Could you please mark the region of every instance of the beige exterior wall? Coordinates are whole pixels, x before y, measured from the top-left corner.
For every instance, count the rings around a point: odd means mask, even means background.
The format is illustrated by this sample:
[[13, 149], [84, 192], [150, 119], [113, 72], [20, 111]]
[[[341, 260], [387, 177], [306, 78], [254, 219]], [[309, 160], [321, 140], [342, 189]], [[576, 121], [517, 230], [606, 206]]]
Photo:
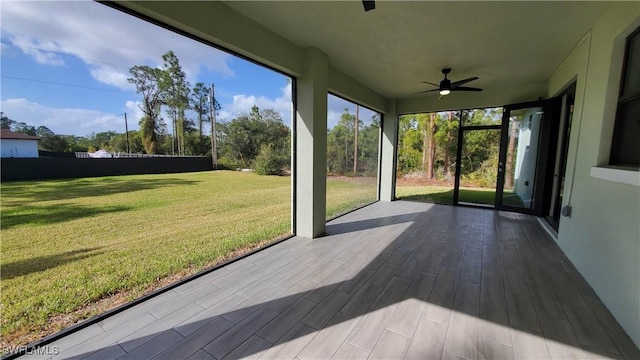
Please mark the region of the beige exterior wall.
[[1, 139], [0, 142], [1, 158], [39, 158], [38, 145], [38, 140], [12, 139]]
[[[637, 184], [624, 183], [592, 176], [592, 168], [606, 165], [609, 153], [626, 36], [640, 25], [640, 2], [630, 2], [616, 5], [604, 14], [551, 78], [549, 83], [548, 96], [554, 96], [573, 81], [577, 80], [576, 97], [569, 149], [563, 206], [569, 204], [572, 208], [571, 217], [562, 217], [558, 234], [559, 245], [637, 345], [640, 344], [640, 188]], [[627, 178], [639, 179], [638, 172], [627, 172]], [[604, 173], [613, 172], [607, 169]]]

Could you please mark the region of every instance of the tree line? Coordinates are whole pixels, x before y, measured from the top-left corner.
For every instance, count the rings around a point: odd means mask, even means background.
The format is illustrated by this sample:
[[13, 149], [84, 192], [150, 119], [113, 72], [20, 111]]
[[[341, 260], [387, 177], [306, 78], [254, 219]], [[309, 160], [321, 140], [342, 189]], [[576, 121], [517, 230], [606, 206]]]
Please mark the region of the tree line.
[[[269, 161], [274, 161], [282, 168], [288, 165], [290, 157], [290, 128], [283, 123], [282, 115], [271, 109], [260, 110], [257, 106], [253, 106], [250, 112], [241, 114], [227, 123], [219, 123], [217, 134], [219, 163], [222, 168], [246, 168], [253, 167], [257, 157], [262, 153], [269, 154]], [[129, 130], [127, 143], [127, 134], [110, 131], [94, 133], [87, 136], [80, 136], [56, 134], [45, 126], [36, 127], [23, 122], [16, 121], [2, 113], [1, 120], [1, 128], [28, 135], [40, 137], [38, 149], [53, 152], [91, 152], [102, 149], [112, 153], [125, 152], [138, 153], [147, 153], [141, 130]], [[197, 133], [185, 134], [184, 143], [186, 155], [194, 155], [211, 156], [211, 149], [208, 145], [210, 137], [202, 135], [202, 146], [198, 150]], [[155, 145], [158, 154], [171, 154], [174, 143], [172, 135], [160, 132], [158, 138], [162, 140]]]
[[[399, 120], [397, 176], [413, 174], [428, 180], [452, 183], [455, 175], [456, 163], [460, 160], [461, 183], [466, 186], [494, 186], [497, 178], [498, 159], [500, 142], [500, 130], [472, 130], [464, 132], [462, 158], [457, 160], [458, 134], [460, 123], [460, 115], [465, 125], [498, 125], [501, 118], [501, 109], [475, 109], [470, 110], [402, 115]], [[507, 173], [512, 171], [513, 164], [507, 164], [506, 169]], [[509, 153], [514, 153], [512, 148]]]
[[[87, 136], [77, 136], [56, 134], [45, 126], [36, 128], [25, 123], [12, 120], [3, 115], [2, 127], [26, 134], [40, 136], [39, 149], [55, 152], [72, 152], [104, 150], [114, 153], [118, 152], [204, 156], [212, 156], [212, 136], [203, 134], [206, 123], [212, 120], [212, 113], [220, 110], [221, 106], [212, 96], [211, 87], [200, 81], [193, 86], [188, 82], [177, 55], [172, 51], [167, 51], [162, 57], [162, 66], [135, 65], [130, 68], [128, 82], [132, 84], [141, 97], [139, 107], [143, 114], [138, 124], [140, 130], [132, 130], [122, 133], [111, 131], [93, 133]], [[249, 113], [243, 113], [228, 122], [216, 124], [215, 139], [219, 168], [253, 168], [260, 173], [275, 174], [286, 168], [291, 160], [291, 133], [278, 112], [271, 109], [260, 109], [255, 105]], [[327, 170], [329, 174], [353, 176], [360, 175], [373, 176], [377, 175], [380, 120], [378, 114], [374, 116], [370, 125], [364, 125], [357, 112], [353, 116], [346, 109], [338, 124], [327, 131]], [[172, 127], [169, 133], [167, 123]]]
[[378, 155], [380, 132], [380, 116], [376, 114], [372, 116], [371, 123], [367, 125], [359, 118], [358, 107], [356, 107], [356, 114], [350, 114], [348, 109], [345, 109], [339, 121], [334, 127], [327, 130], [327, 172], [329, 175], [352, 176], [376, 176], [378, 169]]
[[[186, 75], [181, 66], [178, 58], [171, 50], [162, 56], [163, 64], [158, 68], [145, 65], [135, 65], [129, 69], [131, 77], [126, 80], [136, 87], [136, 92], [143, 97], [139, 107], [143, 115], [139, 122], [139, 138], [146, 154], [152, 154], [203, 155], [207, 152], [208, 144], [207, 140], [203, 133], [203, 124], [211, 120], [211, 113], [220, 110], [220, 104], [211, 97], [211, 88], [202, 82], [198, 82], [192, 87], [186, 79]], [[168, 133], [166, 120], [162, 117], [163, 109], [172, 126], [171, 137]], [[187, 115], [188, 109], [196, 113], [196, 119], [190, 119]]]
[[[220, 168], [252, 168], [264, 173], [275, 174], [288, 167], [291, 157], [291, 133], [289, 127], [285, 125], [280, 114], [272, 109], [263, 109], [253, 106], [250, 112], [241, 114], [228, 122], [222, 122], [217, 125], [218, 161]], [[345, 109], [338, 124], [327, 130], [327, 171], [329, 175], [356, 176], [376, 176], [378, 168], [378, 156], [380, 121], [379, 115], [374, 115], [368, 125]], [[125, 152], [138, 153], [147, 153], [141, 130], [130, 130], [128, 134], [109, 131], [94, 133], [87, 136], [77, 136], [56, 134], [45, 126], [36, 127], [10, 119], [2, 114], [2, 128], [26, 134], [40, 137], [39, 146], [41, 150], [56, 152], [94, 151], [102, 149], [112, 153]], [[210, 156], [209, 136], [202, 136], [204, 145], [197, 149], [197, 137], [200, 133], [187, 133], [184, 138], [185, 154]], [[156, 153], [171, 154], [174, 143], [172, 135], [160, 131], [157, 135]]]

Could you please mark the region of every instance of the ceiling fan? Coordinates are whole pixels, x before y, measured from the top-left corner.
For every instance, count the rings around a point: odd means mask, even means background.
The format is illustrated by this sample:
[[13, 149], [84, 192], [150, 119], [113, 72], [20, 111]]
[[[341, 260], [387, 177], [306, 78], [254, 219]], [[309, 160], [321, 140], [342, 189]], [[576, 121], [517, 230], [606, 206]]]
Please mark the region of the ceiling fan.
[[433, 85], [438, 87], [436, 89], [428, 90], [412, 94], [413, 95], [422, 93], [438, 91], [441, 96], [449, 95], [452, 91], [482, 91], [483, 89], [471, 87], [461, 86], [469, 82], [479, 79], [478, 77], [472, 77], [465, 79], [453, 82], [446, 77], [451, 72], [451, 68], [443, 68], [442, 73], [444, 74], [444, 78], [439, 84], [423, 81], [423, 83]]
[[371, 0], [364, 0], [362, 1], [365, 12], [368, 11], [375, 9], [375, 1]]

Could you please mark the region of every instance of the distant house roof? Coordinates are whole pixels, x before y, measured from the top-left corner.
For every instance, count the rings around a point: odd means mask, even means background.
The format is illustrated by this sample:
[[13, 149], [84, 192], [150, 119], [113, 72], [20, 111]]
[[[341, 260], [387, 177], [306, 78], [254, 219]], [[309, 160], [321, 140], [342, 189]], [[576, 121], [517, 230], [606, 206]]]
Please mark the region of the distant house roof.
[[7, 129], [0, 129], [0, 138], [5, 139], [11, 139], [32, 140], [39, 140], [40, 138], [41, 137], [26, 135], [27, 134], [18, 133], [11, 131]]

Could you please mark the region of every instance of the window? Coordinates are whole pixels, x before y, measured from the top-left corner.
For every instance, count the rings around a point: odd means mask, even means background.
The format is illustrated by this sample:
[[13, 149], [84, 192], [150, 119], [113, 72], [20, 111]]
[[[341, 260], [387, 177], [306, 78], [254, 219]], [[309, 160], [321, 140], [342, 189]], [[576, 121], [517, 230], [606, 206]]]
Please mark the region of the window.
[[640, 136], [640, 28], [638, 28], [627, 38], [620, 92], [618, 100], [617, 115], [614, 130], [610, 160], [611, 165], [630, 167], [636, 167], [640, 166], [640, 141], [637, 140]]
[[380, 133], [381, 114], [369, 109], [331, 94], [328, 95], [327, 139], [326, 219], [331, 219], [345, 213], [372, 203], [378, 200], [378, 184]]

